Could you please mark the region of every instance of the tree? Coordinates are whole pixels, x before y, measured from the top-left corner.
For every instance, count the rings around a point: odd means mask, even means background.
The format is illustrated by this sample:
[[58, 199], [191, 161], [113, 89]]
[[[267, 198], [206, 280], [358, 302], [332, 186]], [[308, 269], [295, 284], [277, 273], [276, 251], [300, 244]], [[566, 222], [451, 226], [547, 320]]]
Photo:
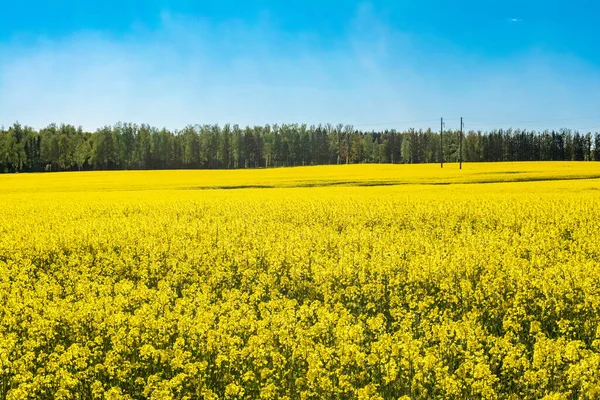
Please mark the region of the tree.
[[326, 135], [330, 138], [329, 143], [329, 152], [330, 156], [329, 163], [334, 164], [340, 164], [341, 158], [341, 137], [342, 133], [343, 125], [339, 124], [335, 128], [330, 124], [326, 124], [325, 129]]
[[360, 163], [363, 159], [363, 141], [359, 133], [351, 133], [351, 141], [350, 158], [352, 163]]
[[56, 124], [51, 124], [40, 131], [41, 142], [40, 149], [40, 156], [43, 168], [46, 171], [58, 170], [59, 149], [58, 142], [58, 130]]
[[131, 169], [135, 167], [135, 157], [136, 137], [138, 133], [138, 129], [137, 125], [132, 124], [119, 124], [119, 130], [114, 129], [118, 139], [119, 156], [119, 160], [118, 164], [124, 169]]
[[593, 160], [592, 159], [592, 137], [591, 132], [589, 132], [585, 135], [584, 142], [584, 160], [589, 161]]
[[180, 134], [183, 138], [183, 152], [182, 159], [184, 168], [199, 168], [200, 166], [199, 158], [200, 154], [200, 142], [198, 134], [193, 126], [186, 126]]
[[409, 137], [404, 138], [401, 148], [401, 158], [403, 163], [409, 163], [407, 164], [413, 163], [413, 142], [412, 137], [408, 136]]
[[91, 156], [92, 148], [88, 139], [84, 138], [86, 137], [82, 135], [78, 137], [75, 147], [74, 156], [74, 162], [80, 172], [84, 168], [90, 157]]
[[231, 126], [227, 123], [223, 128], [222, 132], [221, 141], [221, 163], [223, 168], [229, 169], [232, 166], [230, 165], [232, 156], [231, 141]]
[[17, 123], [6, 131], [3, 131], [2, 138], [0, 138], [0, 164], [4, 172], [20, 172], [24, 164], [26, 154], [19, 142], [19, 138], [22, 134], [21, 126]]
[[115, 169], [118, 159], [117, 144], [111, 126], [105, 126], [105, 127], [98, 129], [94, 134], [92, 138], [92, 150], [90, 158], [95, 170], [108, 170]]
[[[401, 133], [391, 130], [365, 132], [356, 130], [350, 125], [306, 125], [290, 124], [247, 127], [243, 130], [237, 125], [226, 124], [222, 129], [218, 125], [188, 126], [181, 131], [127, 123], [119, 123], [101, 128], [92, 134], [72, 125], [50, 125], [38, 131], [16, 123], [7, 129], [0, 128], [0, 172], [127, 169], [204, 168], [246, 168], [376, 162], [385, 163], [426, 163], [439, 161], [440, 139], [438, 132], [410, 129]], [[574, 160], [583, 161], [600, 160], [600, 139], [598, 134], [584, 134], [566, 129], [539, 132], [517, 129], [469, 132], [464, 136], [463, 153], [464, 161], [495, 161]], [[458, 161], [459, 131], [446, 131], [444, 135], [444, 155], [446, 162]]]
[[363, 152], [363, 161], [367, 163], [373, 163], [375, 160], [375, 154], [374, 139], [373, 134], [374, 133], [370, 132], [362, 136], [363, 144], [362, 143]]
[[572, 160], [577, 161], [582, 161], [584, 160], [585, 152], [585, 148], [584, 139], [577, 130], [575, 133], [573, 137], [573, 153]]
[[134, 161], [136, 168], [145, 169], [149, 169], [153, 168], [152, 159], [152, 144], [151, 135], [152, 131], [150, 127], [147, 125], [142, 124], [139, 129], [135, 146], [135, 150]]
[[234, 168], [243, 168], [244, 164], [244, 156], [245, 152], [243, 136], [242, 131], [237, 124], [233, 126], [233, 135], [232, 133], [233, 141], [232, 145], [233, 149]]

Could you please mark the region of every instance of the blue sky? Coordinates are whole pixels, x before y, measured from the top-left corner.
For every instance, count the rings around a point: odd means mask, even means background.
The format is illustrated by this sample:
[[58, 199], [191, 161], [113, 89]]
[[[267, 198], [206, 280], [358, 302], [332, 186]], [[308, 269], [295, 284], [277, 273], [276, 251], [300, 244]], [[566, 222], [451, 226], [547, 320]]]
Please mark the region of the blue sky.
[[53, 122], [74, 123], [90, 130], [122, 120], [177, 128], [196, 123], [222, 123], [257, 124], [291, 122], [352, 124], [361, 128], [436, 127], [440, 116], [447, 118], [447, 128], [458, 124], [458, 118], [464, 116], [468, 130], [495, 127], [551, 128], [570, 127], [583, 130], [600, 130], [600, 44], [596, 18], [600, 13], [600, 5], [592, 1], [369, 1], [182, 1], [7, 1], [3, 3], [0, 30], [0, 124], [8, 125], [17, 120], [38, 128]]

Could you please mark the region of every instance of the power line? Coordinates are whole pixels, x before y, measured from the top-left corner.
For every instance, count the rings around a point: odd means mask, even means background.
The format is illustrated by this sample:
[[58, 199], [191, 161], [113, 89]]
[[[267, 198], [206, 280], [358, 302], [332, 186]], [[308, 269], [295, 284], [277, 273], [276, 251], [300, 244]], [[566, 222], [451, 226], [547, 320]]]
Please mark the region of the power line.
[[600, 126], [593, 126], [591, 127], [584, 127], [576, 129], [573, 130], [581, 130], [596, 129], [600, 129]]
[[[471, 129], [479, 129], [483, 130], [498, 129], [493, 127], [495, 125], [515, 127], [519, 125], [528, 125], [549, 126], [548, 122], [561, 122], [590, 120], [599, 119], [600, 116], [595, 116], [591, 117], [554, 118], [537, 121], [526, 121], [496, 120], [491, 120], [480, 118], [470, 118], [470, 120], [475, 122], [475, 124], [470, 125]], [[437, 119], [424, 119], [422, 120], [410, 120], [390, 122], [378, 122], [354, 124], [347, 124], [355, 128], [382, 126], [394, 126], [411, 124], [432, 123], [439, 120]], [[444, 122], [460, 122], [462, 119], [457, 118], [455, 119], [444, 119]], [[579, 130], [592, 129], [600, 129], [600, 126], [589, 126], [591, 127], [578, 128]]]
[[[496, 127], [490, 127], [490, 125], [471, 125], [472, 130], [497, 130], [502, 128]], [[600, 129], [600, 126], [588, 126], [590, 127], [585, 127], [565, 128], [575, 131], [581, 131], [590, 129], [592, 130], [596, 129]], [[549, 128], [545, 127], [547, 128], [541, 128], [537, 129], [533, 128], [531, 129], [527, 129], [530, 131], [534, 131], [538, 132], [550, 129], [556, 130], [556, 128]], [[508, 129], [519, 129], [521, 128], [517, 125], [513, 126], [512, 126]]]
[[[477, 122], [488, 124], [501, 124], [505, 123], [516, 124], [539, 124], [541, 121], [530, 121], [532, 120], [525, 121], [503, 120], [491, 120], [480, 118], [470, 118], [470, 120]], [[584, 117], [562, 118], [556, 118], [544, 119], [543, 122], [554, 121], [552, 122], [561, 121], [587, 120], [599, 119], [598, 115], [590, 117]]]
[[406, 121], [392, 122], [378, 123], [364, 124], [352, 125], [355, 127], [373, 126], [390, 125], [397, 125], [404, 124], [417, 123], [434, 122], [438, 120], [436, 119], [432, 119], [428, 120], [418, 120]]

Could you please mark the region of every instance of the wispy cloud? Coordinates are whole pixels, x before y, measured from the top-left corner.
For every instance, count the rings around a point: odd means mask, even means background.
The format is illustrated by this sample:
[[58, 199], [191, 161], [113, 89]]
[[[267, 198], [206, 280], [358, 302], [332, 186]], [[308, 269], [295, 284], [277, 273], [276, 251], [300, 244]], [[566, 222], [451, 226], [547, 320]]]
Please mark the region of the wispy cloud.
[[507, 21], [511, 23], [519, 23], [523, 21], [522, 19], [516, 18], [509, 18]]
[[[363, 5], [348, 24], [345, 39], [328, 48], [320, 42], [318, 35], [291, 36], [274, 28], [267, 15], [252, 24], [237, 21], [216, 25], [208, 21], [164, 13], [161, 28], [154, 30], [137, 28], [127, 35], [116, 37], [96, 32], [82, 32], [58, 39], [40, 39], [32, 43], [17, 41], [0, 46], [4, 61], [0, 66], [0, 124], [8, 125], [16, 120], [39, 128], [52, 122], [80, 124], [89, 130], [119, 121], [129, 121], [177, 128], [196, 123], [224, 123], [255, 124], [293, 122], [340, 122], [382, 128], [381, 122], [429, 120], [440, 118], [477, 117], [482, 121], [511, 120], [516, 122], [596, 114], [596, 105], [600, 103], [600, 72], [578, 60], [541, 53], [522, 54], [501, 61], [487, 62], [469, 53], [452, 53], [384, 23], [373, 8]], [[425, 122], [417, 124], [396, 124], [389, 127], [425, 127], [436, 124]]]

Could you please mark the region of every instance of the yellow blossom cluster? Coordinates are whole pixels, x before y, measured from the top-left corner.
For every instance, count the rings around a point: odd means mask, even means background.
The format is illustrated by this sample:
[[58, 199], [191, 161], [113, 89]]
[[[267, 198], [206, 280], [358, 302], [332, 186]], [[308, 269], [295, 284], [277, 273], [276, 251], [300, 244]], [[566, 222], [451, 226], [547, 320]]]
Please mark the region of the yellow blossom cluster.
[[[246, 188], [223, 181], [207, 185], [211, 172], [195, 172], [194, 179], [185, 178], [186, 171], [120, 173], [50, 174], [0, 178], [0, 398], [15, 399], [326, 399], [418, 399], [441, 398], [525, 399], [592, 399], [600, 397], [600, 182], [589, 169], [581, 180], [535, 180], [525, 182], [434, 185], [397, 174], [411, 170], [427, 176], [419, 166], [396, 170], [395, 185], [378, 181], [377, 166], [366, 166], [377, 185], [334, 184], [296, 185], [293, 174], [280, 179], [271, 177], [266, 188]], [[328, 170], [319, 167], [311, 182], [323, 182]], [[151, 187], [157, 175], [165, 178], [165, 186]], [[45, 179], [63, 182], [53, 192]], [[334, 165], [329, 176], [342, 173]], [[44, 190], [34, 191], [36, 179]]]

